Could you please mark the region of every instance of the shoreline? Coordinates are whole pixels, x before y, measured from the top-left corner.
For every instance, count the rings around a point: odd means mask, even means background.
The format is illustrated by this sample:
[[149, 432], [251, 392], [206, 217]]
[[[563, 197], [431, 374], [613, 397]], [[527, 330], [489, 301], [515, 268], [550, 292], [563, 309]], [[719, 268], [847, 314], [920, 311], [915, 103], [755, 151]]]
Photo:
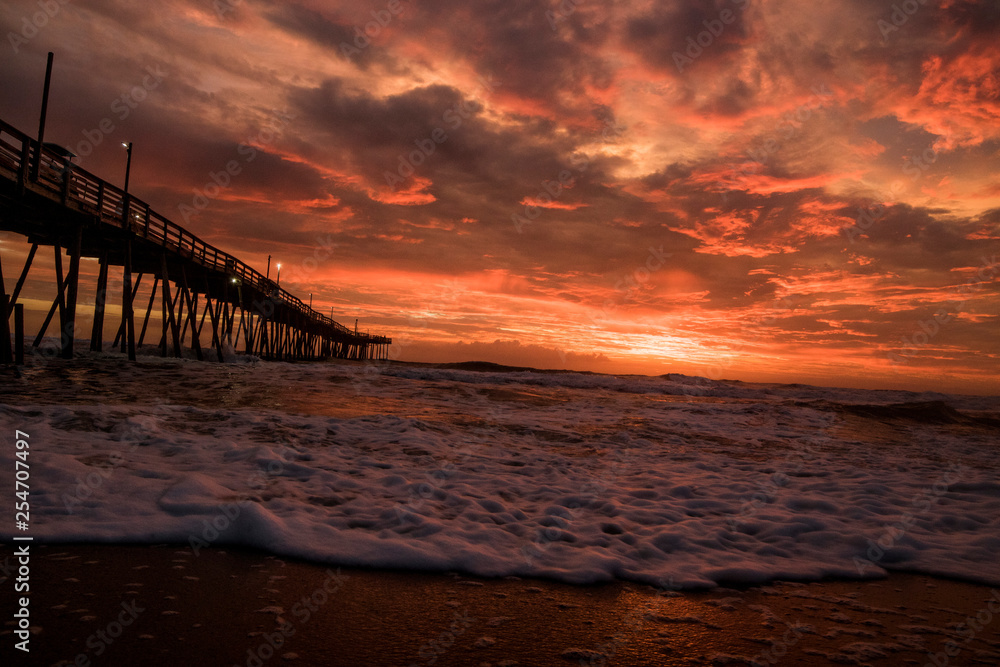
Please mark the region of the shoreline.
[[[13, 595], [4, 597], [4, 622], [0, 629], [0, 655], [13, 656], [14, 664], [61, 665], [143, 664], [151, 667], [184, 663], [257, 667], [264, 665], [507, 665], [749, 665], [754, 658], [759, 664], [934, 664], [932, 656], [951, 665], [1000, 663], [1000, 591], [983, 585], [910, 574], [893, 574], [882, 580], [774, 584], [743, 589], [719, 588], [706, 591], [665, 592], [637, 584], [618, 582], [584, 586], [521, 578], [486, 579], [462, 575], [330, 567], [242, 549], [205, 548], [196, 557], [189, 548], [174, 545], [134, 546], [36, 544], [32, 550], [30, 664], [13, 648]], [[13, 547], [5, 546], [4, 557], [12, 558]]]

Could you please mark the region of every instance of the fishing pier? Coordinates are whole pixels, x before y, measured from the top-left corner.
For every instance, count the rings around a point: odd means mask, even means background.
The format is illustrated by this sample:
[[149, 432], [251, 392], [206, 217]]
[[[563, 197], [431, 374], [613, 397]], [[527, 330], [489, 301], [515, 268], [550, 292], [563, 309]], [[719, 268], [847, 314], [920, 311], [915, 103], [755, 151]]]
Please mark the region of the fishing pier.
[[[7, 294], [0, 263], [0, 362], [23, 362], [24, 316], [20, 295], [37, 252], [54, 249], [56, 295], [32, 344], [38, 348], [57, 315], [58, 355], [71, 359], [78, 332], [77, 315], [80, 304], [80, 258], [95, 258], [99, 261], [90, 344], [92, 351], [104, 350], [109, 272], [122, 271], [121, 318], [111, 347], [133, 359], [150, 332], [157, 331], [161, 354], [179, 356], [188, 346], [199, 360], [211, 348], [220, 362], [233, 353], [251, 354], [268, 360], [387, 359], [391, 338], [354, 331], [315, 310], [239, 259], [213, 246], [153, 210], [140, 199], [73, 164], [65, 151], [31, 137], [0, 119], [0, 230], [25, 236], [31, 247], [12, 293]], [[136, 304], [141, 283], [153, 281], [148, 302]], [[162, 326], [149, 328], [151, 314], [158, 308]], [[68, 255], [68, 265], [63, 266], [63, 251]]]

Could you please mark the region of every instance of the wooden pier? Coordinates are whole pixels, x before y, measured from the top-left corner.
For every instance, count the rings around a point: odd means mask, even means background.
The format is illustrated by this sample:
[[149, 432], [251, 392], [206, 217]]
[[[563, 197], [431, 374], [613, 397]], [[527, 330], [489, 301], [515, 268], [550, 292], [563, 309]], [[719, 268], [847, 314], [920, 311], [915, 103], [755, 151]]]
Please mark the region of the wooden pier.
[[[391, 338], [353, 331], [316, 311], [240, 260], [200, 240], [193, 234], [150, 209], [150, 205], [71, 163], [58, 149], [40, 143], [0, 119], [0, 229], [25, 236], [31, 247], [12, 294], [7, 294], [0, 265], [0, 363], [23, 357], [23, 304], [17, 303], [33, 260], [40, 248], [54, 248], [56, 296], [33, 343], [38, 348], [58, 312], [59, 354], [68, 359], [73, 355], [80, 284], [80, 259], [86, 257], [99, 259], [90, 349], [103, 350], [109, 270], [122, 270], [122, 317], [112, 346], [134, 360], [136, 347], [143, 344], [157, 299], [162, 323], [159, 343], [162, 354], [180, 356], [187, 345], [200, 360], [205, 348], [214, 349], [220, 362], [228, 352], [251, 354], [269, 360], [387, 359]], [[142, 280], [153, 281], [150, 299], [136, 308], [135, 302]], [[63, 248], [70, 258], [64, 271]]]

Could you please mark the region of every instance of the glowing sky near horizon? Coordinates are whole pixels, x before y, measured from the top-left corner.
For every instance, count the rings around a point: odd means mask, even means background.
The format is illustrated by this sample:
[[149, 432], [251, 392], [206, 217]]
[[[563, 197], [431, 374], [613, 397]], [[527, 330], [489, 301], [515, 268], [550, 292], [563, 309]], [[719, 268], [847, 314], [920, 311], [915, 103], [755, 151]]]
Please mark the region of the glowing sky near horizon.
[[[268, 253], [283, 262], [282, 285], [344, 321], [393, 337], [403, 360], [444, 361], [483, 359], [511, 364], [617, 372], [679, 372], [716, 378], [997, 392], [1000, 366], [1000, 59], [1000, 6], [989, 1], [791, 0], [642, 1], [274, 2], [263, 0], [167, 0], [156, 5], [103, 0], [65, 4], [37, 30], [39, 4], [17, 0], [1, 6], [0, 118], [33, 133], [37, 120], [46, 51], [57, 53], [46, 138], [75, 150], [80, 166], [113, 181], [124, 171], [123, 141], [135, 142], [131, 191], [206, 240], [263, 269]], [[153, 88], [140, 88], [152, 71], [163, 77]]]

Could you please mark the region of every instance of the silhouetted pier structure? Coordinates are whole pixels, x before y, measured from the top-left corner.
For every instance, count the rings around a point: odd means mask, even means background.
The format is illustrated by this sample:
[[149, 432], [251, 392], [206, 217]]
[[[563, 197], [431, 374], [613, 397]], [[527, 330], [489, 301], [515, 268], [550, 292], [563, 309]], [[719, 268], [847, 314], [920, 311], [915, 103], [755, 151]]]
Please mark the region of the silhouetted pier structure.
[[[113, 345], [134, 360], [136, 345], [142, 345], [158, 294], [163, 325], [160, 340], [161, 354], [180, 356], [186, 340], [200, 360], [205, 346], [215, 349], [220, 361], [228, 349], [275, 360], [358, 359], [387, 359], [391, 338], [353, 331], [316, 311], [240, 260], [200, 240], [195, 235], [150, 209], [150, 205], [71, 163], [63, 150], [38, 142], [0, 119], [0, 229], [24, 235], [32, 245], [13, 292], [8, 295], [3, 284], [3, 267], [0, 263], [0, 362], [23, 356], [23, 305], [17, 301], [39, 247], [54, 247], [56, 296], [33, 344], [39, 346], [54, 316], [58, 312], [61, 355], [71, 359], [75, 337], [79, 290], [80, 258], [89, 257], [100, 260], [90, 349], [102, 351], [109, 268], [121, 267], [123, 279], [122, 317]], [[153, 288], [144, 311], [133, 306], [143, 280], [152, 278]], [[10, 345], [10, 315], [14, 315], [14, 350]], [[63, 271], [62, 248], [69, 254], [68, 267]]]

